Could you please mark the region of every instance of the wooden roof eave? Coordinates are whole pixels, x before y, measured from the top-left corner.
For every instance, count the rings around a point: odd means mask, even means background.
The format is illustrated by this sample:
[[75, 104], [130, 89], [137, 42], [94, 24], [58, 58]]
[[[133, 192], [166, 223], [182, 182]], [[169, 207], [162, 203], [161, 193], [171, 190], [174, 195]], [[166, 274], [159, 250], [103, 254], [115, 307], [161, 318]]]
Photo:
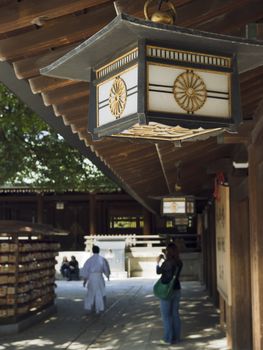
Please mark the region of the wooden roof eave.
[[41, 98], [39, 95], [33, 95], [27, 82], [23, 80], [18, 80], [15, 76], [14, 70], [12, 68], [7, 62], [0, 62], [0, 81], [25, 103], [46, 122], [64, 137], [71, 146], [77, 149], [85, 156], [91, 160], [102, 172], [139, 202], [149, 210], [155, 213], [155, 210], [142, 198], [110, 169], [84, 142], [80, 140], [77, 133], [73, 133], [70, 127], [66, 127], [62, 118], [55, 118], [54, 113], [51, 107], [45, 107]]

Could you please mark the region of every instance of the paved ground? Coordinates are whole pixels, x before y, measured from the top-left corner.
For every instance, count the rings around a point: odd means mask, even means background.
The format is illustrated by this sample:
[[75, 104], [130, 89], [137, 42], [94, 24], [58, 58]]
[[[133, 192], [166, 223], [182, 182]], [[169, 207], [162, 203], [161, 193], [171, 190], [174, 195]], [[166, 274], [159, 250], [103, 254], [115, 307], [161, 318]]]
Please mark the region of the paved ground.
[[1, 336], [0, 350], [53, 350], [57, 349], [78, 350], [98, 349], [103, 350], [151, 350], [171, 349], [180, 350], [227, 350], [225, 335], [218, 328], [218, 313], [213, 307], [200, 284], [196, 282], [183, 282], [181, 309], [183, 338], [180, 345], [167, 346], [158, 344], [162, 334], [162, 326], [159, 315], [159, 303], [152, 293], [152, 287], [155, 280], [138, 278], [121, 280], [114, 280], [107, 283], [107, 309], [103, 316], [92, 315], [86, 316], [83, 309], [83, 299], [85, 292], [81, 282], [75, 281], [58, 281], [57, 296], [58, 313], [46, 320], [16, 335]]

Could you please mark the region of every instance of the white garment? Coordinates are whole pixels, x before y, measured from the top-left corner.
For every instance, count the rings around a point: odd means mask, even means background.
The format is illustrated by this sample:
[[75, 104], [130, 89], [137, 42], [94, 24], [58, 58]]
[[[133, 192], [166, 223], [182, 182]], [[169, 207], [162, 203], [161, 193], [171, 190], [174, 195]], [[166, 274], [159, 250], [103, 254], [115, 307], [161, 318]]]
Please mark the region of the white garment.
[[103, 312], [105, 307], [104, 303], [106, 294], [105, 289], [105, 281], [103, 275], [104, 274], [108, 279], [110, 275], [110, 270], [109, 265], [106, 259], [98, 254], [95, 254], [87, 260], [82, 268], [80, 273], [83, 278], [87, 280], [87, 294], [84, 300], [84, 309], [90, 312], [94, 306], [96, 313]]

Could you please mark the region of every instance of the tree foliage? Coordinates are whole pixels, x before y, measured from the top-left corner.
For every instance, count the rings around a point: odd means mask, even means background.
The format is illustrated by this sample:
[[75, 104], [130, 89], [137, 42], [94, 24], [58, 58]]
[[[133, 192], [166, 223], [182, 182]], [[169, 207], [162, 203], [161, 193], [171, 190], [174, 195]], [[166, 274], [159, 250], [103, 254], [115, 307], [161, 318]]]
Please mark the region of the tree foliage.
[[0, 186], [23, 186], [52, 189], [58, 191], [76, 190], [77, 191], [86, 191], [103, 189], [112, 190], [117, 189], [117, 186], [106, 177], [90, 162], [77, 150], [68, 145], [64, 139], [48, 125], [35, 114], [11, 92], [4, 86], [0, 84]]

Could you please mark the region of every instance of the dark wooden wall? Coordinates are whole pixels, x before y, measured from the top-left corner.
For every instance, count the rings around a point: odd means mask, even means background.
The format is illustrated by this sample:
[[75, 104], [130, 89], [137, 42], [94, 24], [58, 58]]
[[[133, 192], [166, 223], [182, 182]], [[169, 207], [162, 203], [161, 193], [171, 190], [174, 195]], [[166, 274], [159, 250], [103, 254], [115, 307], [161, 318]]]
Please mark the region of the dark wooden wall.
[[[0, 196], [0, 220], [18, 220], [48, 224], [55, 228], [63, 229], [69, 232], [68, 237], [63, 237], [62, 242], [62, 249], [69, 250], [80, 250], [84, 249], [84, 236], [90, 234], [170, 234], [180, 233], [176, 226], [167, 227], [166, 221], [171, 219], [158, 216], [151, 213], [127, 194], [123, 193], [66, 193], [62, 194], [48, 193], [17, 193], [2, 193]], [[112, 227], [111, 223], [112, 219], [117, 217], [123, 218], [135, 222], [135, 226], [131, 227]], [[187, 228], [185, 233], [196, 234], [196, 221], [194, 218], [192, 227]], [[55, 206], [60, 202], [64, 204], [64, 208], [60, 210]]]
[[[63, 238], [62, 245], [62, 249], [84, 249], [84, 235], [91, 234], [105, 234], [110, 233], [109, 224], [109, 216], [112, 210], [114, 215], [125, 216], [131, 215], [139, 217], [143, 215], [143, 210], [142, 206], [129, 196], [124, 193], [118, 193], [114, 194], [108, 193], [100, 194], [78, 193], [66, 193], [62, 194], [46, 193], [40, 195], [36, 193], [2, 193], [0, 197], [0, 220], [18, 220], [48, 224], [54, 227], [68, 231], [71, 235]], [[55, 207], [58, 202], [64, 203], [64, 209], [60, 210]], [[143, 233], [135, 228], [132, 233]], [[117, 209], [122, 207], [122, 211]]]
[[257, 124], [251, 135], [251, 142], [249, 146], [249, 165], [251, 169], [249, 177], [249, 200], [250, 222], [250, 256], [251, 272], [252, 314], [253, 346], [253, 350], [263, 350], [263, 267], [263, 188], [263, 106], [261, 105], [257, 115]]

